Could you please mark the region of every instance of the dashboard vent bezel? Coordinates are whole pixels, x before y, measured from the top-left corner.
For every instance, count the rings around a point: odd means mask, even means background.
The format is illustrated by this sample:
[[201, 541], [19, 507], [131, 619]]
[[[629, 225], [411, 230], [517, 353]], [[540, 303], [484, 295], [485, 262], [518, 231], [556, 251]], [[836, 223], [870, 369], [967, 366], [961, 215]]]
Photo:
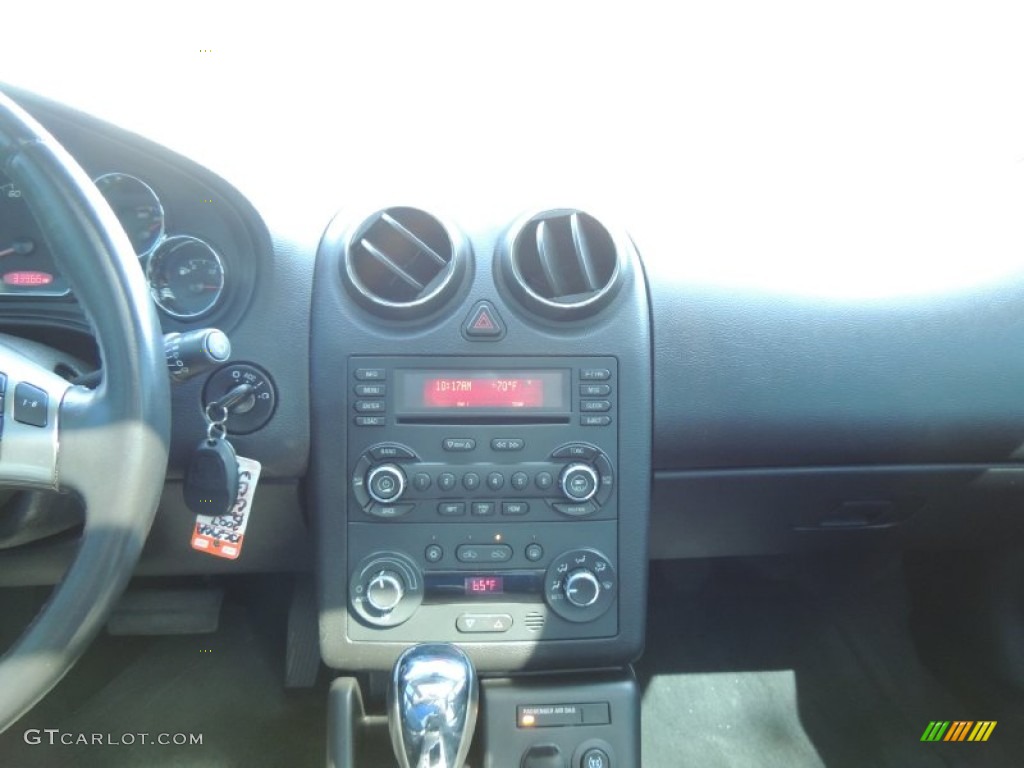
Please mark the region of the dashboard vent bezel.
[[343, 280], [349, 291], [361, 306], [380, 317], [396, 320], [419, 319], [443, 308], [463, 284], [468, 263], [465, 243], [455, 228], [433, 214], [412, 206], [392, 206], [379, 210], [362, 220], [347, 239], [341, 267]]
[[610, 229], [594, 216], [575, 207], [546, 210], [523, 217], [510, 229], [501, 246], [497, 262], [500, 282], [520, 305], [536, 316], [551, 321], [566, 321], [590, 317], [608, 305], [620, 288], [627, 269], [627, 253]]

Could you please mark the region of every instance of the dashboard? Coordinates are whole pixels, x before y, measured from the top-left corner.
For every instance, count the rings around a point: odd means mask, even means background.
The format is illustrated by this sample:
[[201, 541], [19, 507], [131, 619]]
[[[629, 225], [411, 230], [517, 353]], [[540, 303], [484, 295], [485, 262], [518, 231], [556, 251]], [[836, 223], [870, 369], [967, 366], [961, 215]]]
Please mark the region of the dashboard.
[[[616, 572], [614, 624], [595, 624], [594, 653], [627, 659], [638, 652], [647, 559], [776, 553], [883, 541], [897, 546], [938, 546], [1003, 537], [1016, 530], [1005, 509], [1022, 479], [1023, 417], [1018, 403], [1024, 363], [1007, 351], [1024, 332], [1020, 273], [903, 298], [843, 299], [686, 280], [662, 242], [592, 210], [539, 207], [500, 211], [456, 224], [442, 208], [398, 204], [297, 217], [251, 199], [209, 169], [145, 139], [29, 93], [8, 89], [73, 153], [109, 200], [137, 251], [166, 333], [214, 326], [229, 334], [236, 354], [224, 369], [174, 387], [172, 444], [166, 491], [139, 573], [148, 574], [307, 570], [317, 549], [326, 634], [343, 639], [324, 653], [333, 664], [379, 664], [389, 652], [370, 616], [348, 613], [363, 602], [348, 590], [371, 556], [394, 546], [443, 592], [464, 585], [463, 593], [514, 617], [527, 604], [570, 626], [541, 590], [541, 573], [578, 541]], [[204, 433], [203, 406], [241, 375], [268, 393], [255, 414], [236, 414], [227, 426], [239, 453], [263, 462], [265, 483], [243, 557], [226, 563], [189, 548], [192, 521], [181, 500], [181, 479], [195, 441]], [[0, 316], [5, 331], [54, 345], [87, 368], [96, 364], [87, 323], [52, 263], [30, 207], [13, 185], [0, 179]], [[551, 525], [551, 544], [525, 539], [514, 548], [511, 570], [535, 572], [534, 581], [520, 584], [452, 557], [462, 544], [439, 533], [463, 528], [475, 540]], [[0, 571], [12, 583], [55, 580], [71, 545], [58, 540], [31, 553], [5, 551]], [[583, 451], [583, 465], [612, 495], [601, 504], [565, 495], [565, 445]], [[555, 663], [561, 654], [510, 641], [492, 661], [495, 667]], [[402, 488], [404, 506], [369, 499], [361, 489], [383, 462]], [[423, 593], [425, 616], [444, 603]], [[526, 559], [529, 543], [542, 544], [541, 559]], [[435, 544], [443, 550], [440, 569], [428, 560]], [[553, 491], [537, 486], [538, 475], [551, 476]], [[382, 445], [403, 455], [381, 462]], [[502, 509], [531, 509], [524, 521]]]
[[[9, 89], [78, 159], [113, 206], [135, 247], [167, 333], [216, 326], [230, 335], [235, 351], [231, 369], [176, 386], [167, 492], [140, 570], [142, 574], [308, 569], [313, 541], [344, 549], [346, 510], [360, 505], [345, 482], [373, 442], [417, 443], [405, 430], [459, 440], [476, 429], [476, 445], [521, 438], [524, 429], [550, 432], [529, 462], [545, 461], [583, 420], [614, 431], [610, 444], [624, 466], [614, 466], [616, 503], [627, 493], [639, 509], [637, 521], [617, 523], [635, 560], [781, 552], [882, 540], [911, 547], [1002, 536], [1008, 531], [1003, 505], [1021, 478], [1017, 460], [1024, 432], [1016, 397], [1024, 366], [1001, 351], [1024, 331], [1019, 297], [1022, 276], [888, 299], [844, 299], [687, 280], [658, 241], [589, 210], [549, 208], [499, 212], [457, 224], [442, 210], [413, 206], [349, 207], [331, 218], [277, 216], [270, 202], [259, 211], [238, 189], [205, 168], [152, 142], [39, 97]], [[180, 500], [180, 482], [194, 442], [204, 432], [203, 407], [233, 374], [249, 376], [269, 393], [255, 417], [238, 414], [228, 426], [239, 452], [263, 462], [266, 485], [245, 557], [227, 564], [188, 549], [191, 521]], [[0, 309], [4, 330], [54, 345], [88, 366], [96, 364], [86, 322], [48, 258], [47, 246], [19, 189], [4, 182], [0, 210], [2, 228]], [[53, 580], [63, 562], [57, 545], [52, 556], [9, 553], [6, 579]], [[393, 382], [356, 381], [351, 362], [364, 356], [393, 360]], [[611, 360], [621, 385], [579, 380], [591, 357]], [[346, 604], [347, 558], [320, 557], [339, 569], [326, 589], [338, 605]], [[441, 451], [444, 458], [498, 461], [498, 456]], [[577, 402], [581, 386], [614, 393]], [[559, 273], [560, 253], [580, 268]], [[438, 457], [416, 449], [417, 461], [441, 463]], [[959, 511], [967, 503], [977, 511], [969, 524]], [[494, 503], [527, 501], [498, 493]]]

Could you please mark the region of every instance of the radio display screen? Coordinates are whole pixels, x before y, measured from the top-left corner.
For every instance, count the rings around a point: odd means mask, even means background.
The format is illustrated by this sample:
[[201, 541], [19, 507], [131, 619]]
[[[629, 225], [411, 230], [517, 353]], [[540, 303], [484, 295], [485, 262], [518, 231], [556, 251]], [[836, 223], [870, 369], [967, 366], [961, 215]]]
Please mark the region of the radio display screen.
[[519, 413], [560, 413], [570, 409], [569, 395], [570, 379], [568, 370], [400, 370], [396, 370], [397, 396], [396, 410], [400, 413], [478, 412]]

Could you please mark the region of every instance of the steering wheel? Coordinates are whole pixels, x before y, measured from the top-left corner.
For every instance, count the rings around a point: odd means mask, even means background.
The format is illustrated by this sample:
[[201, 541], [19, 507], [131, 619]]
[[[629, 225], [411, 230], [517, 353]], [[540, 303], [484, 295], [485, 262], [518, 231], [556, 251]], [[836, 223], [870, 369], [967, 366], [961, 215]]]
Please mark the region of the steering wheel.
[[159, 324], [134, 250], [108, 205], [73, 158], [36, 121], [0, 92], [0, 168], [20, 189], [49, 242], [56, 262], [92, 323], [100, 350], [104, 375], [95, 391], [74, 386], [15, 349], [0, 345], [0, 372], [5, 378], [0, 439], [0, 484], [75, 493], [85, 502], [85, 525], [76, 557], [35, 620], [0, 660], [0, 731], [10, 726], [57, 684], [99, 631], [130, 578], [151, 525], [165, 477], [170, 425], [169, 387]]

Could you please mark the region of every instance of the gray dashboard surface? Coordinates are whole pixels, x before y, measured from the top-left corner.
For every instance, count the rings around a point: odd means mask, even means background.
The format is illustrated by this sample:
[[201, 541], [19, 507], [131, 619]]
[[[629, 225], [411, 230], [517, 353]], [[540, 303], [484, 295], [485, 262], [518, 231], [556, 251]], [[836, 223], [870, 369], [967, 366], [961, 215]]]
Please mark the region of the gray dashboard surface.
[[1016, 459], [1024, 441], [1024, 409], [1020, 408], [1024, 381], [1024, 358], [1019, 351], [1024, 335], [1024, 274], [993, 285], [910, 297], [853, 301], [727, 290], [677, 282], [660, 273], [661, 263], [647, 263], [652, 295], [655, 398], [655, 469], [672, 469], [999, 462]]

